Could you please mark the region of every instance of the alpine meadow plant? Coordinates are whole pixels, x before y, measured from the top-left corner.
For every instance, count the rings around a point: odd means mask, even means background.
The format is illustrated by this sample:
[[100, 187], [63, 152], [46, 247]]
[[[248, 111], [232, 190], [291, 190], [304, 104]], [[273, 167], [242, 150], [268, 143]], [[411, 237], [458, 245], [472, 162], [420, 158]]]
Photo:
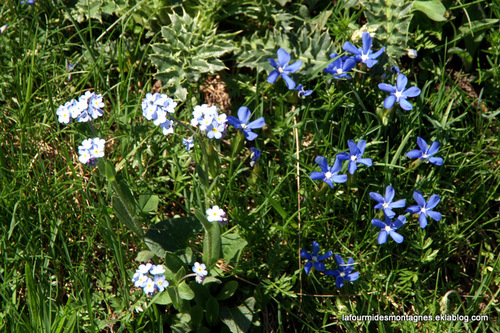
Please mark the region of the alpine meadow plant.
[[79, 161], [84, 164], [88, 164], [94, 167], [97, 163], [97, 159], [104, 156], [105, 140], [97, 137], [95, 138], [91, 138], [84, 140], [78, 148], [79, 157]]
[[261, 128], [266, 125], [265, 122], [264, 117], [261, 117], [249, 123], [250, 115], [251, 117], [251, 112], [247, 107], [243, 106], [238, 109], [238, 118], [231, 116], [227, 116], [227, 122], [232, 125], [243, 133], [245, 137], [248, 141], [253, 141], [258, 135], [251, 130], [253, 129], [257, 129]]
[[402, 109], [409, 111], [413, 108], [413, 105], [407, 101], [407, 97], [417, 97], [421, 92], [419, 88], [414, 86], [407, 89], [406, 88], [408, 81], [407, 77], [402, 74], [398, 74], [397, 78], [397, 82], [396, 87], [385, 83], [380, 83], [378, 86], [380, 90], [391, 93], [384, 101], [384, 107], [387, 109], [392, 109], [395, 103], [399, 103]]
[[381, 209], [384, 213], [384, 214], [390, 218], [394, 217], [397, 214], [391, 210], [397, 208], [403, 208], [407, 204], [405, 199], [398, 200], [394, 202], [393, 201], [395, 194], [395, 189], [390, 185], [386, 187], [385, 196], [375, 192], [370, 192], [369, 194], [370, 198], [377, 202], [373, 209]]
[[368, 32], [364, 31], [362, 35], [362, 39], [363, 45], [361, 48], [357, 48], [349, 42], [344, 42], [343, 49], [348, 52], [349, 52], [355, 56], [355, 60], [359, 62], [363, 62], [369, 68], [371, 68], [379, 61], [374, 59], [378, 58], [384, 51], [386, 47], [382, 47], [379, 51], [375, 52], [371, 51], [373, 41], [371, 36]]
[[308, 253], [308, 251], [304, 249], [300, 249], [300, 256], [304, 259], [308, 260], [304, 266], [304, 270], [308, 275], [313, 267], [314, 268], [322, 273], [325, 269], [325, 265], [322, 261], [327, 259], [331, 257], [333, 253], [331, 250], [322, 255], [318, 255], [320, 247], [316, 241], [312, 241], [312, 249], [313, 249], [312, 253]]
[[427, 163], [431, 163], [439, 166], [443, 164], [443, 158], [431, 156], [438, 152], [440, 147], [439, 142], [436, 141], [432, 142], [431, 146], [429, 147], [424, 139], [417, 137], [417, 144], [419, 149], [412, 150], [405, 155], [408, 157], [414, 159], [418, 159], [423, 161]]
[[421, 228], [425, 228], [428, 222], [426, 217], [430, 217], [436, 221], [440, 221], [442, 217], [441, 213], [431, 210], [439, 204], [440, 200], [440, 196], [435, 194], [431, 196], [427, 202], [419, 191], [414, 191], [413, 197], [417, 204], [418, 205], [409, 206], [405, 211], [414, 214], [419, 214], [419, 223]]
[[352, 140], [348, 140], [348, 144], [350, 153], [341, 153], [337, 154], [337, 158], [342, 161], [349, 160], [349, 173], [352, 174], [357, 170], [357, 163], [361, 163], [369, 167], [372, 166], [372, 160], [369, 158], [363, 158], [362, 156], [364, 152], [366, 145], [366, 140], [360, 140], [357, 145]]
[[344, 281], [352, 282], [357, 280], [359, 277], [359, 272], [353, 272], [355, 263], [353, 258], [348, 258], [347, 265], [341, 256], [336, 253], [334, 257], [338, 267], [335, 271], [330, 269], [324, 271], [324, 275], [335, 276], [335, 281], [337, 288], [342, 288], [344, 285]]
[[321, 156], [317, 156], [315, 161], [321, 169], [321, 172], [313, 171], [309, 177], [313, 180], [322, 180], [326, 183], [332, 188], [334, 188], [334, 183], [343, 183], [347, 181], [347, 175], [338, 175], [342, 167], [341, 159], [336, 158], [334, 163], [332, 167], [329, 166], [326, 158]]
[[390, 217], [384, 214], [385, 218], [385, 222], [379, 219], [374, 219], [371, 221], [372, 225], [381, 229], [378, 236], [378, 244], [384, 244], [387, 240], [387, 236], [390, 235], [393, 240], [397, 243], [403, 243], [404, 237], [395, 231], [400, 228], [404, 225], [406, 221], [406, 217], [402, 215], [398, 216], [393, 222]]
[[291, 59], [290, 54], [286, 51], [281, 48], [277, 51], [277, 62], [272, 58], [267, 59], [272, 67], [276, 68], [272, 70], [267, 79], [268, 83], [274, 84], [279, 77], [281, 77], [285, 80], [287, 87], [291, 90], [295, 88], [295, 82], [290, 78], [289, 74], [294, 73], [300, 69], [302, 65], [302, 61], [300, 60], [291, 65], [288, 64]]
[[337, 53], [332, 53], [330, 56], [331, 59], [335, 59], [323, 70], [327, 73], [332, 74], [334, 78], [338, 80], [342, 78], [350, 79], [353, 77], [348, 73], [355, 67], [357, 63], [355, 57], [345, 56], [340, 57]]
[[163, 292], [168, 285], [169, 287], [169, 283], [166, 279], [164, 274], [166, 269], [161, 265], [153, 265], [150, 263], [146, 264], [141, 264], [136, 271], [133, 276], [132, 281], [137, 288], [142, 288], [145, 294], [152, 296], [156, 292]]

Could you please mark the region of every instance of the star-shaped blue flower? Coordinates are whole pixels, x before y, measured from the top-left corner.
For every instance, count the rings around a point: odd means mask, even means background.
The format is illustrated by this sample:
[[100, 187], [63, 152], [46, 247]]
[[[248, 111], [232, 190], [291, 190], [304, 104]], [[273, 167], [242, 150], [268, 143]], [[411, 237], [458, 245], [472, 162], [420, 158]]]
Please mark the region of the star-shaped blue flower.
[[237, 129], [243, 132], [246, 139], [250, 141], [254, 140], [258, 135], [250, 130], [261, 128], [265, 125], [265, 121], [263, 117], [261, 117], [254, 121], [248, 124], [249, 119], [251, 115], [251, 111], [247, 107], [243, 106], [238, 109], [238, 118], [231, 116], [227, 116], [227, 121]]
[[251, 147], [250, 150], [251, 153], [250, 156], [251, 159], [250, 164], [251, 167], [254, 167], [256, 162], [260, 159], [261, 153], [262, 152], [258, 149], [254, 147]]
[[402, 215], [398, 216], [398, 217], [395, 221], [391, 221], [391, 218], [385, 214], [385, 222], [378, 219], [374, 219], [371, 221], [372, 225], [381, 228], [378, 237], [378, 243], [381, 244], [385, 243], [387, 240], [387, 235], [390, 235], [396, 243], [403, 243], [404, 237], [395, 231], [405, 224], [406, 220], [406, 217]]
[[313, 171], [310, 176], [311, 180], [322, 180], [326, 183], [332, 188], [334, 188], [333, 182], [338, 183], [343, 183], [347, 181], [347, 175], [338, 175], [338, 172], [341, 170], [342, 166], [340, 159], [336, 159], [333, 166], [330, 169], [326, 158], [321, 156], [317, 156], [315, 161], [319, 166], [321, 168], [322, 172]]
[[357, 170], [357, 163], [363, 164], [369, 167], [372, 166], [372, 160], [369, 158], [362, 158], [366, 145], [366, 140], [360, 140], [357, 145], [352, 140], [348, 140], [348, 144], [350, 152], [350, 154], [344, 152], [337, 154], [338, 159], [342, 161], [349, 160], [349, 173], [352, 174]]
[[335, 254], [335, 260], [338, 266], [337, 270], [325, 270], [324, 273], [326, 275], [335, 276], [336, 278], [335, 282], [337, 287], [339, 288], [343, 287], [345, 281], [353, 282], [359, 278], [359, 272], [352, 272], [354, 268], [355, 263], [352, 258], [348, 258], [348, 263], [346, 264], [340, 255]]
[[277, 63], [274, 59], [270, 58], [268, 60], [275, 69], [269, 75], [267, 79], [267, 83], [275, 83], [277, 79], [281, 76], [285, 81], [289, 90], [295, 88], [295, 83], [288, 75], [295, 72], [299, 70], [302, 65], [302, 61], [298, 61], [291, 65], [288, 65], [290, 58], [290, 54], [281, 48], [277, 51], [278, 59]]
[[432, 195], [427, 203], [422, 195], [419, 191], [414, 191], [413, 197], [417, 204], [418, 205], [411, 206], [406, 209], [406, 212], [409, 212], [413, 214], [418, 213], [419, 215], [419, 221], [421, 228], [425, 228], [427, 224], [427, 216], [431, 217], [436, 221], [440, 221], [442, 217], [441, 213], [431, 210], [439, 204], [440, 200], [439, 195]]
[[317, 270], [321, 272], [325, 270], [325, 264], [320, 261], [327, 259], [332, 256], [333, 252], [329, 251], [322, 255], [318, 256], [319, 249], [319, 245], [315, 240], [312, 243], [313, 251], [310, 255], [305, 249], [301, 249], [300, 255], [303, 259], [307, 259], [309, 261], [304, 265], [304, 269], [307, 275], [313, 267]]
[[333, 74], [335, 79], [345, 78], [350, 79], [353, 77], [346, 73], [350, 71], [355, 67], [356, 63], [355, 57], [347, 57], [349, 56], [338, 57], [338, 54], [332, 53], [329, 58], [336, 59], [323, 70], [327, 73]]
[[385, 98], [384, 102], [384, 106], [387, 110], [393, 108], [394, 104], [397, 102], [404, 110], [408, 111], [412, 109], [413, 105], [407, 101], [407, 97], [416, 97], [420, 95], [421, 91], [418, 87], [414, 86], [407, 89], [406, 88], [408, 81], [407, 77], [403, 74], [398, 74], [397, 78], [396, 87], [385, 83], [381, 83], [377, 86], [383, 91], [391, 93], [391, 95]]
[[439, 151], [439, 142], [435, 141], [431, 144], [430, 149], [425, 140], [417, 136], [417, 144], [420, 149], [412, 150], [405, 155], [413, 159], [418, 158], [425, 161], [425, 162], [429, 162], [439, 166], [443, 164], [443, 159], [439, 157], [431, 157]]
[[378, 58], [384, 51], [385, 47], [382, 48], [378, 51], [374, 53], [371, 49], [372, 45], [372, 38], [369, 33], [365, 31], [362, 36], [363, 46], [359, 49], [349, 42], [345, 42], [343, 46], [344, 50], [351, 53], [355, 56], [356, 61], [360, 61], [366, 64], [368, 68], [372, 67], [379, 61], [374, 59]]
[[406, 200], [402, 199], [394, 202], [392, 201], [395, 195], [395, 191], [393, 187], [389, 185], [390, 186], [386, 186], [385, 197], [378, 193], [372, 192], [369, 193], [370, 198], [376, 201], [378, 204], [374, 206], [374, 209], [381, 209], [385, 212], [383, 213], [390, 218], [394, 217], [396, 213], [391, 210], [394, 208], [402, 208], [406, 205]]
[[302, 84], [299, 84], [296, 88], [292, 89], [298, 91], [298, 94], [299, 98], [304, 98], [302, 97], [308, 96], [312, 94], [313, 90], [305, 90]]

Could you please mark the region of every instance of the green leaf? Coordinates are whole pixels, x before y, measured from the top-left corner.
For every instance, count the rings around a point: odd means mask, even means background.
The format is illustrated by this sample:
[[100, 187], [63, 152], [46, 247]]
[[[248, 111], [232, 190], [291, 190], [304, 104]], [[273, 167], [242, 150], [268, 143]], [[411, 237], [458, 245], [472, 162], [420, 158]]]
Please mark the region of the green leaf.
[[[191, 322], [190, 326], [193, 328], [198, 328], [201, 324], [204, 316], [203, 309], [200, 305], [196, 305], [192, 307], [190, 311], [191, 318]], [[197, 332], [199, 331], [197, 330], [196, 330]]]
[[217, 300], [224, 300], [230, 298], [235, 292], [238, 287], [238, 282], [234, 280], [233, 280], [224, 284], [222, 290], [218, 293], [217, 297], [216, 295]]
[[438, 22], [446, 21], [445, 15], [446, 9], [441, 2], [442, 1], [434, 0], [425, 1], [415, 0], [413, 3], [413, 9], [417, 11], [421, 11], [423, 13], [432, 20]]
[[208, 179], [205, 172], [204, 171], [203, 167], [197, 163], [195, 163], [195, 168], [197, 172], [200, 179], [200, 183], [206, 188], [208, 188]]
[[166, 290], [162, 292], [157, 296], [155, 296], [154, 301], [153, 303], [161, 305], [167, 305], [172, 304], [172, 300], [170, 295]]
[[156, 224], [149, 230], [147, 232], [145, 236], [145, 241], [148, 247], [157, 255], [161, 257], [165, 257], [165, 251], [173, 252], [185, 249], [188, 245], [189, 239], [202, 231], [202, 227], [197, 218], [191, 217], [181, 217], [183, 218], [178, 218], [163, 220]]
[[166, 275], [172, 278], [175, 277], [176, 273], [180, 271], [184, 266], [184, 264], [180, 258], [176, 255], [171, 253], [166, 253], [164, 264], [166, 267]]
[[239, 256], [241, 255], [243, 248], [249, 243], [241, 237], [238, 233], [232, 233], [230, 234], [226, 234], [222, 236], [221, 242], [222, 246], [223, 258], [228, 261], [238, 262]]
[[113, 195], [112, 200], [112, 204], [113, 210], [115, 214], [118, 218], [126, 227], [137, 235], [137, 236], [142, 237], [143, 233], [142, 229], [138, 225], [130, 212], [119, 198]]
[[194, 299], [195, 295], [194, 292], [189, 286], [186, 282], [185, 280], [181, 282], [178, 287], [179, 297], [182, 299], [186, 300], [190, 300]]
[[156, 195], [142, 195], [140, 196], [139, 197], [139, 205], [140, 209], [144, 212], [150, 213], [151, 212], [156, 212], [157, 210], [158, 205], [159, 201], [159, 197]]
[[228, 327], [232, 333], [243, 333], [248, 331], [251, 325], [253, 317], [253, 312], [255, 304], [255, 297], [251, 297], [246, 299], [243, 304], [236, 308], [232, 308], [222, 307], [220, 311], [220, 315], [222, 320]]
[[220, 258], [221, 250], [221, 244], [220, 227], [218, 223], [214, 223], [211, 229], [205, 232], [205, 237], [203, 241], [203, 260], [208, 267], [214, 266]]
[[147, 262], [153, 258], [155, 254], [152, 251], [144, 250], [138, 253], [135, 259], [135, 261], [142, 262]]
[[470, 72], [472, 69], [473, 60], [471, 54], [467, 51], [457, 47], [453, 47], [448, 50], [448, 53], [458, 55], [462, 60], [464, 64], [466, 72]]
[[214, 297], [210, 296], [207, 301], [206, 304], [206, 313], [205, 313], [207, 321], [208, 322], [210, 326], [214, 326], [217, 323], [219, 315], [219, 304], [217, 300]]

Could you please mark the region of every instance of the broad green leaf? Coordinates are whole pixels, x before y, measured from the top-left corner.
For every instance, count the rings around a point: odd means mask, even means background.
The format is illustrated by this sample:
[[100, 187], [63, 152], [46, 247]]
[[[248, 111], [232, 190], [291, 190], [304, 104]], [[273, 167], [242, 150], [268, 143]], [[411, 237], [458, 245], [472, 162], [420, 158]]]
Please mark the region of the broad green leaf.
[[163, 220], [156, 224], [149, 230], [147, 232], [145, 236], [145, 241], [149, 248], [157, 255], [161, 257], [165, 257], [165, 251], [173, 252], [185, 249], [188, 245], [188, 241], [195, 235], [202, 231], [202, 227], [197, 218], [191, 217], [181, 217], [183, 218], [178, 218]]
[[147, 262], [153, 258], [155, 254], [152, 251], [144, 250], [138, 253], [135, 259], [135, 261], [142, 262]]
[[253, 317], [253, 313], [255, 304], [255, 297], [250, 297], [243, 302], [239, 307], [233, 308], [222, 307], [220, 311], [221, 319], [228, 327], [232, 333], [243, 333], [248, 331], [251, 325]]
[[217, 300], [213, 297], [211, 296], [207, 299], [205, 310], [206, 308], [206, 313], [205, 313], [207, 321], [211, 327], [217, 323], [219, 316], [219, 304]]
[[413, 10], [424, 12], [423, 13], [432, 20], [437, 22], [446, 21], [445, 15], [446, 9], [441, 1], [435, 0], [423, 1], [419, 0], [415, 0], [413, 3]]
[[237, 262], [241, 254], [244, 247], [248, 244], [247, 241], [242, 238], [236, 233], [227, 234], [223, 235], [221, 240], [222, 246], [223, 258], [228, 261]]
[[192, 289], [187, 285], [186, 280], [185, 280], [181, 282], [178, 287], [179, 296], [181, 299], [188, 300], [192, 300], [195, 296], [195, 295]]
[[159, 201], [159, 197], [156, 195], [143, 195], [139, 196], [139, 202], [138, 202], [140, 209], [144, 212], [150, 213], [151, 212], [156, 212], [157, 210], [158, 205]]
[[222, 290], [216, 295], [217, 300], [224, 300], [229, 298], [234, 294], [238, 287], [238, 282], [234, 280], [230, 281], [229, 281], [223, 285]]
[[119, 198], [113, 195], [112, 200], [112, 206], [115, 214], [122, 223], [130, 230], [135, 233], [138, 237], [142, 237], [143, 233], [142, 229], [138, 225], [128, 209], [125, 206]]

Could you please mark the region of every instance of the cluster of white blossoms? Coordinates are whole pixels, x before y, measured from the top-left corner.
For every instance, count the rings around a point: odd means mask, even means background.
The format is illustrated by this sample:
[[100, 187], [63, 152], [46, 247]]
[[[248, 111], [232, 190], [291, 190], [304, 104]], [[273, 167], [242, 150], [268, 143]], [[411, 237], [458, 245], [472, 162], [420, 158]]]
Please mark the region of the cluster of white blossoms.
[[56, 112], [58, 119], [60, 123], [69, 124], [73, 118], [80, 122], [88, 122], [92, 120], [102, 116], [103, 112], [102, 108], [105, 106], [103, 102], [103, 98], [101, 94], [96, 94], [93, 92], [88, 91], [77, 99], [79, 100], [73, 99], [60, 106], [59, 107]]
[[174, 113], [177, 103], [175, 102], [165, 94], [153, 93], [155, 94], [147, 93], [145, 97], [142, 102], [142, 108], [144, 117], [149, 120], [153, 120], [154, 124], [161, 127], [164, 135], [171, 134], [173, 133], [173, 121], [167, 118], [167, 113]]
[[79, 161], [84, 164], [95, 165], [97, 164], [97, 158], [104, 156], [105, 140], [97, 137], [95, 138], [91, 138], [84, 140], [78, 148], [79, 156]]
[[206, 104], [195, 106], [193, 113], [193, 117], [191, 121], [191, 125], [198, 126], [200, 130], [206, 132], [207, 137], [210, 138], [221, 139], [225, 134], [227, 119], [227, 115], [222, 113], [219, 115], [217, 106], [209, 106]]
[[164, 275], [166, 269], [161, 265], [153, 265], [150, 263], [145, 264], [141, 264], [133, 276], [132, 281], [137, 288], [143, 288], [143, 291], [147, 294], [153, 294], [157, 291], [162, 292], [169, 284]]
[[218, 222], [222, 225], [225, 225], [227, 222], [226, 214], [220, 207], [216, 205], [206, 210], [207, 218], [208, 222]]

